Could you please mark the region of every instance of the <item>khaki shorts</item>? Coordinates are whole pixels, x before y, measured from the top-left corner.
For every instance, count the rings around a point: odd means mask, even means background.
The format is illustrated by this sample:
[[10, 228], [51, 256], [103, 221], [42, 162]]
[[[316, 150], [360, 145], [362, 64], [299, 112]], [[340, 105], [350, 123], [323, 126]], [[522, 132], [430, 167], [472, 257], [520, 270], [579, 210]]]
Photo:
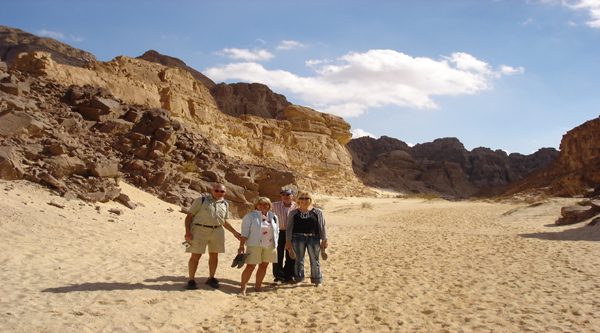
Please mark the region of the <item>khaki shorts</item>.
[[247, 264], [253, 265], [263, 263], [265, 262], [270, 263], [277, 263], [277, 252], [275, 247], [264, 248], [260, 246], [247, 246], [246, 251], [248, 255], [245, 262]]
[[185, 250], [189, 253], [204, 254], [208, 245], [208, 253], [224, 253], [225, 249], [224, 242], [225, 244], [224, 231], [224, 227], [210, 228], [197, 225], [194, 225], [191, 230], [193, 235], [193, 240], [188, 242], [192, 245]]

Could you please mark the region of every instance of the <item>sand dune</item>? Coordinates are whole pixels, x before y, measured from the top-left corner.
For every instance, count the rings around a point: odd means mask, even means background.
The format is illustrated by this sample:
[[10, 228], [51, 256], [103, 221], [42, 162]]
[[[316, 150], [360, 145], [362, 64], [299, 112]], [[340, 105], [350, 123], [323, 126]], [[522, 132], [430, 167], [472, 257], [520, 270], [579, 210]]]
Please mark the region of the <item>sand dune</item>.
[[[600, 332], [600, 258], [600, 227], [585, 227], [584, 223], [558, 227], [553, 225], [562, 206], [572, 203], [572, 199], [552, 199], [534, 207], [512, 204], [388, 198], [346, 198], [318, 197], [317, 201], [324, 209], [330, 240], [329, 260], [323, 262], [324, 288], [267, 285], [263, 294], [250, 291], [247, 298], [235, 297], [239, 288], [241, 270], [230, 266], [238, 242], [227, 234], [227, 253], [222, 255], [217, 275], [222, 288], [214, 290], [203, 284], [207, 274], [206, 256], [202, 258], [198, 275], [199, 291], [184, 291], [188, 256], [183, 249], [183, 217], [180, 208], [161, 201], [126, 184], [122, 184], [123, 192], [142, 205], [133, 211], [114, 202], [93, 204], [54, 197], [43, 187], [23, 181], [1, 182], [0, 187], [0, 280], [0, 332], [244, 332], [260, 330], [266, 332], [349, 332], [372, 331], [415, 332]], [[122, 209], [122, 216], [109, 212], [111, 208]], [[239, 229], [241, 220], [233, 220], [232, 224]]]

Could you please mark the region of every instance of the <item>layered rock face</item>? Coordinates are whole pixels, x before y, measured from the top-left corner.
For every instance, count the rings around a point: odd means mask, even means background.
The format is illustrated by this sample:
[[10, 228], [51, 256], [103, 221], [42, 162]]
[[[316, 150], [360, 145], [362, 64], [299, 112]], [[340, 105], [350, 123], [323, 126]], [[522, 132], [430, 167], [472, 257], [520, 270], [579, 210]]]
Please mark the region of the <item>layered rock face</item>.
[[135, 59], [140, 59], [161, 64], [165, 66], [172, 67], [176, 67], [181, 68], [189, 72], [195, 79], [199, 81], [208, 88], [212, 88], [215, 84], [211, 79], [205, 76], [205, 75], [186, 65], [186, 63], [181, 60], [177, 58], [161, 54], [154, 50], [150, 50]]
[[493, 151], [487, 148], [477, 148], [469, 152], [457, 138], [436, 139], [432, 142], [417, 145], [411, 148], [402, 141], [385, 137], [378, 139], [364, 137], [351, 141], [347, 146], [354, 158], [354, 170], [367, 185], [389, 188], [404, 192], [425, 193], [430, 192], [449, 197], [469, 197], [481, 189], [509, 184], [547, 166], [556, 159], [558, 152], [554, 149], [544, 149], [528, 156], [517, 154], [508, 155], [501, 150]]
[[[215, 101], [207, 88], [184, 70], [132, 58], [119, 57], [109, 62], [90, 63], [81, 68], [61, 65], [54, 62], [49, 54], [40, 52], [20, 55], [15, 61], [12, 68], [67, 86], [73, 85], [81, 87], [89, 86], [107, 89], [118, 101], [123, 103], [167, 110], [172, 121], [185, 125], [191, 132], [208, 138], [217, 148], [219, 152], [244, 165], [258, 165], [268, 168], [292, 172], [295, 176], [295, 186], [308, 190], [341, 195], [357, 195], [368, 191], [355, 176], [351, 166], [351, 156], [343, 146], [351, 139], [350, 126], [342, 118], [318, 112], [309, 108], [290, 105], [285, 108], [280, 119], [266, 119], [249, 115], [233, 117], [220, 112]], [[89, 119], [102, 122], [119, 120], [129, 115], [119, 113], [108, 115], [101, 107], [77, 102], [79, 112]]]
[[243, 115], [252, 115], [264, 118], [279, 119], [284, 119], [283, 111], [288, 106], [293, 105], [284, 96], [273, 92], [265, 85], [257, 83], [239, 83], [229, 84], [221, 83], [211, 87], [211, 93], [215, 99], [220, 110], [224, 113], [235, 117]]
[[600, 183], [600, 172], [598, 167], [600, 163], [600, 118], [595, 118], [567, 132], [562, 138], [558, 158], [548, 168], [541, 170], [522, 180], [503, 188], [495, 194], [511, 195], [524, 192], [538, 192], [542, 195], [561, 196], [585, 195], [588, 188], [597, 188]]
[[[61, 196], [92, 201], [119, 200], [132, 209], [136, 205], [120, 192], [115, 182], [123, 178], [167, 201], [186, 207], [197, 197], [219, 183], [225, 183], [228, 190], [226, 197], [230, 202], [233, 216], [242, 215], [251, 210], [251, 202], [260, 195], [278, 199], [281, 187], [296, 187], [296, 177], [291, 171], [246, 164], [221, 152], [220, 147], [205, 137], [193, 131], [184, 123], [178, 121], [165, 109], [129, 104], [119, 101], [104, 88], [59, 85], [39, 77], [20, 74], [15, 71], [8, 75], [0, 66], [0, 171], [0, 178], [9, 180], [24, 179], [49, 185]], [[6, 81], [19, 83], [20, 90], [6, 89]]]
[[95, 56], [87, 52], [75, 48], [51, 38], [45, 37], [39, 37], [26, 32], [19, 29], [2, 26], [0, 26], [0, 60], [10, 65], [19, 54], [24, 52], [39, 51], [47, 52], [51, 54], [53, 59], [58, 63], [74, 66], [82, 66], [87, 63], [98, 61]]
[[222, 83], [216, 84], [201, 73], [191, 68], [179, 59], [161, 54], [153, 50], [145, 52], [142, 56], [136, 58], [161, 64], [166, 66], [177, 67], [181, 68], [191, 73], [194, 78], [202, 82], [210, 91], [217, 104], [220, 111], [231, 116], [250, 115], [261, 117], [263, 118], [282, 119], [284, 109], [288, 106], [293, 105], [283, 95], [274, 93], [268, 86], [258, 83], [236, 83], [230, 84]]

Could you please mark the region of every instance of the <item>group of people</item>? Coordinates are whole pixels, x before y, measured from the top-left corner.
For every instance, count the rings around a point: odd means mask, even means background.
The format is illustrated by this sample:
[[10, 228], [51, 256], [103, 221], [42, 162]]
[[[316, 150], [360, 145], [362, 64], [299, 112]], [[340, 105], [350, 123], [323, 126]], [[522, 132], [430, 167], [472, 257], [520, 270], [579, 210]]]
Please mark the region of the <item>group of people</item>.
[[229, 215], [228, 205], [224, 198], [227, 189], [221, 183], [213, 188], [210, 195], [198, 198], [192, 204], [185, 219], [185, 239], [188, 245], [186, 252], [192, 253], [188, 263], [189, 279], [185, 289], [198, 289], [195, 277], [199, 261], [208, 246], [209, 260], [209, 277], [205, 283], [214, 288], [219, 288], [219, 282], [215, 277], [218, 261], [218, 253], [225, 253], [225, 229], [232, 233], [239, 241], [238, 255], [243, 255], [246, 266], [242, 273], [239, 296], [246, 296], [247, 285], [257, 265], [256, 279], [254, 288], [255, 292], [262, 292], [261, 287], [267, 271], [269, 263], [273, 263], [273, 273], [276, 283], [285, 283], [299, 286], [305, 279], [304, 264], [307, 251], [310, 262], [311, 282], [318, 288], [323, 282], [319, 257], [327, 258], [327, 237], [325, 221], [322, 210], [315, 207], [311, 193], [301, 191], [296, 198], [294, 190], [286, 189], [281, 191], [281, 200], [274, 203], [267, 197], [259, 197], [254, 204], [254, 211], [245, 215], [242, 220], [241, 233], [235, 230], [228, 221]]

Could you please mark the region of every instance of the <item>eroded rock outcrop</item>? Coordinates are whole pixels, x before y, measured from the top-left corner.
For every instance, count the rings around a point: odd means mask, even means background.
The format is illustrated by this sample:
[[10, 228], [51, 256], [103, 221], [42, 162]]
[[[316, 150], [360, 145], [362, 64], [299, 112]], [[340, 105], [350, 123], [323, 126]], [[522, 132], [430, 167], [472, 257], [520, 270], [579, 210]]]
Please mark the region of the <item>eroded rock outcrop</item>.
[[431, 192], [447, 197], [460, 198], [469, 197], [482, 189], [497, 186], [504, 186], [546, 166], [553, 161], [558, 153], [555, 149], [545, 149], [528, 156], [517, 154], [508, 155], [503, 151], [480, 147], [468, 152], [457, 138], [444, 138], [410, 147], [400, 140], [384, 137], [377, 139], [363, 137], [351, 141], [347, 146], [354, 158], [353, 164], [356, 174], [368, 185], [389, 188], [404, 192], [424, 193]]
[[161, 64], [165, 66], [172, 67], [178, 67], [183, 69], [189, 72], [195, 79], [199, 81], [208, 88], [212, 88], [216, 84], [212, 80], [200, 72], [190, 67], [184, 62], [177, 58], [161, 54], [154, 50], [150, 50], [135, 59], [140, 59]]
[[540, 195], [553, 196], [567, 196], [584, 195], [589, 188], [597, 188], [600, 183], [600, 172], [598, 168], [600, 164], [600, 117], [588, 121], [564, 134], [560, 145], [560, 152], [557, 159], [545, 169], [539, 171], [524, 179], [501, 189], [496, 189], [496, 195], [512, 195], [525, 192], [535, 192]]
[[0, 26], [0, 60], [10, 65], [19, 54], [24, 52], [41, 51], [46, 52], [51, 54], [53, 59], [58, 63], [74, 66], [82, 66], [87, 63], [98, 61], [95, 56], [89, 53], [72, 47], [64, 43], [58, 41], [52, 38], [44, 37], [39, 37], [19, 29], [4, 26]]
[[[308, 190], [347, 195], [363, 194], [367, 190], [355, 176], [351, 166], [351, 158], [344, 146], [351, 138], [350, 127], [342, 118], [318, 112], [309, 108], [291, 105], [285, 108], [280, 119], [268, 119], [247, 115], [233, 117], [220, 112], [208, 89], [184, 70], [132, 58], [119, 57], [110, 62], [101, 62], [89, 64], [82, 68], [61, 65], [53, 62], [50, 55], [40, 52], [19, 55], [13, 65], [14, 69], [40, 76], [46, 80], [75, 87], [64, 93], [86, 120], [99, 122], [98, 131], [111, 135], [142, 131], [136, 125], [145, 114], [139, 108], [162, 109], [169, 114], [153, 118], [152, 122], [177, 123], [192, 133], [208, 138], [218, 152], [243, 165], [255, 165], [271, 170], [286, 170], [295, 176], [295, 185]], [[171, 148], [152, 149], [150, 142], [143, 147], [137, 147], [137, 155], [159, 151], [154, 158], [161, 157], [162, 150]], [[84, 87], [96, 87], [112, 96], [112, 100], [103, 96], [86, 94]], [[152, 135], [159, 137], [172, 137], [172, 129], [164, 130], [157, 124]], [[198, 166], [204, 170], [207, 166]]]
[[[297, 187], [296, 177], [292, 172], [258, 165], [249, 165], [222, 153], [220, 147], [177, 120], [165, 109], [125, 103], [112, 96], [107, 89], [85, 86], [63, 86], [38, 77], [14, 73], [12, 79], [28, 85], [30, 94], [20, 97], [1, 91], [0, 97], [0, 178], [9, 180], [24, 179], [49, 185], [60, 195], [68, 199], [78, 198], [89, 201], [119, 200], [132, 209], [136, 204], [127, 200], [116, 185], [119, 179], [124, 179], [167, 201], [186, 207], [197, 197], [206, 192], [217, 183], [225, 183], [228, 189], [226, 197], [230, 202], [233, 216], [242, 215], [251, 210], [251, 202], [260, 195], [277, 198], [282, 187]], [[32, 107], [26, 110], [16, 110], [15, 105], [4, 103], [9, 97], [17, 101], [28, 100]]]
[[288, 106], [293, 105], [284, 96], [273, 92], [268, 86], [258, 83], [237, 83], [229, 84], [221, 83], [211, 87], [211, 92], [217, 103], [219, 108], [224, 113], [236, 117], [242, 115], [252, 115], [264, 118], [283, 119], [283, 110]]

